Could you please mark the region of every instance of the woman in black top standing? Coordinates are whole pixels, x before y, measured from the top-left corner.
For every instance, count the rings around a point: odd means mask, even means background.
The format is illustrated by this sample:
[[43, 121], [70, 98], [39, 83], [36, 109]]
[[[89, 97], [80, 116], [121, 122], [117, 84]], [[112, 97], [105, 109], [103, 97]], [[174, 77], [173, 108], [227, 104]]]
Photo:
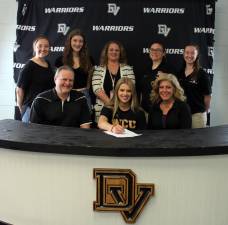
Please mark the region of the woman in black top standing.
[[49, 53], [49, 40], [44, 35], [38, 35], [33, 42], [33, 47], [34, 55], [25, 65], [20, 73], [17, 84], [16, 92], [17, 104], [21, 113], [22, 121], [28, 123], [30, 118], [30, 112], [32, 103], [36, 96], [40, 93], [44, 91], [52, 88], [55, 86], [54, 81], [54, 74], [51, 67], [49, 62], [45, 58]]
[[185, 46], [183, 56], [184, 60], [184, 64], [182, 69], [178, 76], [180, 83], [184, 90], [187, 98], [187, 102], [191, 108], [192, 118], [192, 128], [201, 128], [206, 127], [207, 121], [207, 112], [210, 107], [211, 95], [211, 83], [208, 74], [200, 67], [199, 60], [199, 47], [194, 44], [189, 44]]
[[152, 103], [152, 107], [150, 108], [148, 120], [148, 129], [184, 129], [191, 128], [191, 115], [189, 107], [185, 101], [184, 92], [175, 76], [171, 74], [160, 73], [157, 79], [153, 83], [151, 98]]
[[149, 51], [150, 64], [146, 70], [142, 78], [140, 83], [141, 99], [141, 106], [142, 106], [144, 110], [148, 112], [150, 107], [151, 102], [150, 100], [150, 96], [152, 89], [151, 82], [155, 80], [158, 76], [158, 72], [170, 73], [174, 73], [175, 75], [175, 70], [169, 65], [166, 59], [166, 51], [164, 45], [160, 42], [155, 42], [151, 44]]
[[75, 75], [74, 80], [73, 90], [81, 91], [84, 95], [85, 94], [90, 111], [91, 111], [92, 107], [91, 99], [89, 91], [91, 84], [91, 80], [92, 72], [93, 68], [86, 41], [85, 36], [79, 29], [74, 29], [68, 34], [64, 49], [63, 56], [60, 57], [56, 59], [55, 66], [58, 68], [63, 65], [67, 65], [71, 67], [72, 67], [73, 70]]

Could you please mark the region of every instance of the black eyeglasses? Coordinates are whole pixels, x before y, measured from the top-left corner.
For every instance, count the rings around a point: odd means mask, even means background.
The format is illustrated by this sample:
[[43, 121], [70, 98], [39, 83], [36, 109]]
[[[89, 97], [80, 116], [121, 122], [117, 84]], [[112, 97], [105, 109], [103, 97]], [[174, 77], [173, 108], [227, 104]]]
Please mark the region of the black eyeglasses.
[[157, 49], [151, 48], [150, 47], [150, 52], [163, 52], [163, 49], [155, 48]]

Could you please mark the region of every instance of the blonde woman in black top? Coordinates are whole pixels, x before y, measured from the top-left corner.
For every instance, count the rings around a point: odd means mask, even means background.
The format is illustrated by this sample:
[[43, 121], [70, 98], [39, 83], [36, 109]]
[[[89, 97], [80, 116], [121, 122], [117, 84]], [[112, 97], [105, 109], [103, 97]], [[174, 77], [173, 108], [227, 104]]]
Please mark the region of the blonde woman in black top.
[[191, 128], [191, 115], [189, 107], [185, 101], [184, 92], [175, 76], [171, 74], [160, 73], [156, 80], [155, 80], [153, 84], [151, 98], [152, 106], [149, 112], [148, 123], [148, 129], [178, 129]]
[[115, 89], [114, 95], [109, 106], [104, 106], [101, 112], [98, 122], [98, 127], [101, 129], [110, 131], [114, 133], [123, 133], [125, 128], [132, 130], [141, 129], [146, 129], [146, 121], [144, 112], [139, 107], [134, 83], [133, 83], [132, 79], [124, 77], [120, 79], [117, 83]]

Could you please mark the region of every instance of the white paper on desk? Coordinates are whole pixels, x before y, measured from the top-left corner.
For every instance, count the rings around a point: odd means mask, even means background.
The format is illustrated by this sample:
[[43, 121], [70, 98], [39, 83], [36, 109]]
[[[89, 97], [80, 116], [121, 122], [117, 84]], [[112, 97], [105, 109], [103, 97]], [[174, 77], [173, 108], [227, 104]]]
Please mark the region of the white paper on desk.
[[105, 133], [119, 138], [134, 137], [142, 135], [143, 134], [138, 134], [127, 129], [124, 129], [124, 133], [120, 134], [118, 134], [108, 131], [104, 131]]

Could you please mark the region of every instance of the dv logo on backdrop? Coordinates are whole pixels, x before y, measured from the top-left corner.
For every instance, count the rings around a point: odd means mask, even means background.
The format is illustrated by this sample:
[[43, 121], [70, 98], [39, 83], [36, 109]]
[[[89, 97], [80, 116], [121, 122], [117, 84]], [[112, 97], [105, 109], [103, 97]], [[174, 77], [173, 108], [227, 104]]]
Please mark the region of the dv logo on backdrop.
[[171, 29], [169, 26], [168, 28], [166, 24], [158, 24], [158, 34], [161, 34], [165, 36], [166, 37], [167, 37], [169, 33], [171, 30]]
[[214, 57], [214, 47], [209, 46], [208, 49], [208, 56]]
[[106, 12], [111, 13], [115, 16], [117, 15], [120, 9], [121, 8], [114, 3], [108, 3], [108, 11]]
[[22, 10], [22, 15], [24, 16], [27, 10], [27, 6], [28, 5], [24, 4]]
[[16, 41], [14, 44], [14, 46], [13, 51], [16, 52], [20, 46]]
[[141, 214], [143, 208], [147, 202], [154, 193], [154, 184], [148, 183], [136, 183], [136, 174], [132, 170], [128, 169], [105, 169], [95, 168], [93, 171], [93, 175], [97, 182], [97, 189], [96, 200], [93, 205], [95, 211], [115, 211], [121, 213], [126, 223], [134, 223], [139, 215]]
[[58, 28], [57, 33], [63, 33], [61, 34], [66, 35], [70, 28], [70, 26], [68, 26], [64, 23], [60, 23], [62, 24], [58, 24]]
[[205, 6], [206, 8], [206, 15], [212, 15], [213, 11], [213, 9], [210, 4], [209, 4]]

